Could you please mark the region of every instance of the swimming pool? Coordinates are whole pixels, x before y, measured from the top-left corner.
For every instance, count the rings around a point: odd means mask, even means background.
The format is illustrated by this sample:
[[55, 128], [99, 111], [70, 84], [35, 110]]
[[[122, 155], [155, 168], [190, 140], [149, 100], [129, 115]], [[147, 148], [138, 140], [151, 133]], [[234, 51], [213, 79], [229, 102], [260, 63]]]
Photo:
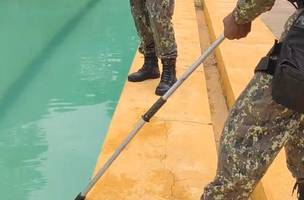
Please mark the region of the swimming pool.
[[83, 188], [87, 183], [93, 171], [97, 157], [126, 77], [137, 46], [137, 39], [129, 10], [128, 1], [110, 0], [65, 0], [41, 1], [29, 0], [25, 1], [9, 0], [0, 1], [0, 23], [1, 27], [0, 38], [0, 156], [0, 183], [1, 199], [10, 200], [60, 200], [73, 199]]

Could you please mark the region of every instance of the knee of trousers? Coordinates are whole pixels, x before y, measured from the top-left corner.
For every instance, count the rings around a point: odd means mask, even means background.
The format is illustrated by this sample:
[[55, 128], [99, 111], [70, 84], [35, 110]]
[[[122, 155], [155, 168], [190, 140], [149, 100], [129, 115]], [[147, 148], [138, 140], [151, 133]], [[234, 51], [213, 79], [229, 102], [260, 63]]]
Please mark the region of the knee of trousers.
[[165, 20], [166, 21], [171, 21], [172, 17], [174, 13], [174, 0], [154, 0], [152, 1], [147, 1], [146, 3], [146, 7], [149, 17], [151, 21], [155, 21], [156, 20], [161, 21]]
[[232, 199], [235, 200], [248, 200], [249, 197], [253, 190], [255, 185], [256, 185], [256, 180], [251, 179], [247, 177], [243, 177], [241, 176], [237, 178], [233, 178], [229, 179], [224, 177], [218, 177], [212, 182], [206, 186], [204, 190], [204, 194], [202, 195], [201, 200], [215, 200], [213, 199], [222, 200]]
[[155, 19], [155, 22], [153, 22], [153, 26], [151, 26], [151, 30], [153, 34], [155, 44], [157, 53], [160, 58], [170, 58], [177, 57], [177, 46], [176, 42], [174, 29], [171, 22], [170, 21]]
[[172, 20], [172, 16], [170, 15], [166, 15], [162, 14], [152, 13], [153, 14], [149, 14], [149, 19], [151, 28], [156, 28], [159, 30], [157, 31], [166, 30], [171, 30], [173, 27]]

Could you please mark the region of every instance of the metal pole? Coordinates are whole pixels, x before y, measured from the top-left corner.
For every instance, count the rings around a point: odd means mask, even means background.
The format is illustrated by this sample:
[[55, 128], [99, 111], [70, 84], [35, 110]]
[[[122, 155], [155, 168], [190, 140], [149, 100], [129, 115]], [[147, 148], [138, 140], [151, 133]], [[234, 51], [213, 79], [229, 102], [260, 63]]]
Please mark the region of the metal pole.
[[94, 177], [89, 183], [86, 187], [75, 199], [76, 200], [85, 200], [85, 197], [103, 175], [106, 171], [111, 165], [114, 161], [120, 154], [128, 144], [134, 137], [144, 125], [146, 122], [141, 118], [136, 125], [132, 131], [131, 131], [127, 137], [119, 146], [107, 161], [104, 165], [97, 173]]
[[216, 39], [206, 51], [201, 55], [181, 77], [166, 93], [166, 94], [159, 98], [157, 102], [155, 102], [152, 106], [142, 117], [138, 122], [134, 128], [125, 139], [119, 146], [112, 155], [89, 183], [85, 189], [74, 199], [77, 200], [85, 200], [86, 196], [107, 170], [115, 160], [136, 135], [139, 131], [157, 112], [166, 102], [169, 98], [182, 84], [200, 65], [215, 49], [218, 46], [222, 43], [225, 38], [222, 34], [218, 39]]
[[211, 46], [206, 49], [203, 53], [191, 66], [180, 78], [170, 89], [163, 97], [166, 100], [170, 97], [189, 76], [199, 67], [201, 63], [203, 63], [208, 56], [224, 41], [225, 37], [226, 36], [222, 35], [212, 43]]

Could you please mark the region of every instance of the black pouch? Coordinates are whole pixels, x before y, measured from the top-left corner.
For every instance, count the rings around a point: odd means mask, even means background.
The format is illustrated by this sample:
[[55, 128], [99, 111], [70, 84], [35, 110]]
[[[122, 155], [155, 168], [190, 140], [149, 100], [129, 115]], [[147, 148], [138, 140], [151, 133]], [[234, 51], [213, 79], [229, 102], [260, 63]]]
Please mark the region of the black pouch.
[[272, 75], [274, 75], [275, 69], [277, 65], [278, 59], [279, 56], [281, 51], [282, 43], [279, 43], [278, 40], [275, 40], [275, 42], [273, 46], [265, 57], [262, 58], [255, 69], [255, 73], [257, 72], [261, 72], [266, 73]]
[[285, 39], [282, 44], [281, 50], [277, 65], [275, 70], [274, 77], [272, 84], [272, 94], [274, 101], [288, 108], [304, 114], [304, 12], [302, 12], [292, 26]]

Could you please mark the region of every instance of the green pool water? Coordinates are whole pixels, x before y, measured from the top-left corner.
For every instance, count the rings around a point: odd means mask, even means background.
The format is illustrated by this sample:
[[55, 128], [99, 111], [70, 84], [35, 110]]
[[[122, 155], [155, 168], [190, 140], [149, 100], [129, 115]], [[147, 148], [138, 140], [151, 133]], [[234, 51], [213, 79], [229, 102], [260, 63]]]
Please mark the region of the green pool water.
[[87, 183], [92, 173], [105, 135], [114, 110], [118, 100], [137, 46], [137, 39], [130, 14], [128, 1], [114, 0], [13, 0], [0, 0], [0, 7], [0, 150], [0, 182], [1, 200], [71, 200], [82, 190]]

